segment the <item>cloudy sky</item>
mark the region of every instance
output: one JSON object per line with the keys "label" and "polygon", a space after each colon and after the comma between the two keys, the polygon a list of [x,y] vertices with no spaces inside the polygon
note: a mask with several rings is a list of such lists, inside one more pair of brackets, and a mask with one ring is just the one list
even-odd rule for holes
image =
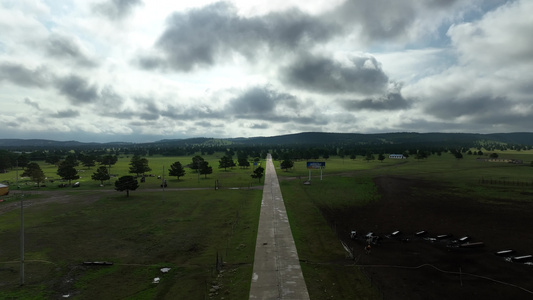
{"label": "cloudy sky", "polygon": [[126,0],[0,0],[0,138],[37,138],[102,142],[111,141],[144,142],[162,139],[196,137],[238,137],[269,136],[309,131],[367,133],[410,131],[421,132],[476,132],[481,133],[533,131],[533,1],[473,0],[276,0],[262,1],[244,0],[226,1],[194,0],[190,1]]}

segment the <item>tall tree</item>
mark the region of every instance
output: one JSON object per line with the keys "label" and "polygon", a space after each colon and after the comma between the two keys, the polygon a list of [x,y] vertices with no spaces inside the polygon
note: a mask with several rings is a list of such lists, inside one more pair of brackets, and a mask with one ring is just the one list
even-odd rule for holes
{"label": "tall tree", "polygon": [[427,152],[423,151],[424,150],[420,150],[416,153],[415,158],[415,159],[419,160],[427,158],[428,156]]}
{"label": "tall tree", "polygon": [[251,175],[252,178],[257,178],[259,181],[260,182],[262,177],[263,177],[264,168],[260,166],[259,167],[255,169]]}
{"label": "tall tree", "polygon": [[25,166],[29,163],[29,159],[27,155],[25,154],[20,154],[17,159],[19,168],[20,167],[27,167]]}
{"label": "tall tree", "polygon": [[368,163],[370,160],[374,160],[375,158],[375,157],[369,150],[366,154],[365,159]]}
{"label": "tall tree", "polygon": [[103,182],[110,179],[110,176],[108,171],[106,167],[104,166],[100,166],[95,173],[92,174],[91,177],[93,180],[97,180],[101,182],[101,185],[103,185]]}
{"label": "tall tree", "polygon": [[44,182],[45,178],[44,172],[43,172],[38,163],[33,162],[29,162],[26,166],[25,170],[22,174],[22,176],[25,176],[30,177],[31,180],[36,183],[39,188],[41,182]]}
{"label": "tall tree", "polygon": [[0,173],[8,172],[7,171],[7,169],[16,166],[17,164],[16,162],[18,155],[6,150],[0,150]]}
{"label": "tall tree", "polygon": [[240,158],[239,157],[238,162],[239,167],[244,168],[246,168],[250,166],[250,163],[247,158]]}
{"label": "tall tree", "polygon": [[281,169],[285,170],[286,171],[294,166],[294,162],[292,160],[288,159],[281,161]]}
{"label": "tall tree", "polygon": [[71,180],[75,180],[80,178],[76,169],[69,161],[65,160],[65,161],[61,162],[58,167],[57,174],[63,179],[68,180],[70,186]]}
{"label": "tall tree", "polygon": [[80,161],[82,162],[83,166],[87,167],[87,169],[91,169],[90,168],[95,166],[96,164],[96,159],[94,155],[84,155],[80,157]]}
{"label": "tall tree", "polygon": [[226,155],[222,157],[220,161],[219,159],[219,168],[224,168],[225,171],[227,168],[231,168],[231,167],[235,166],[233,159],[229,156]]}
{"label": "tall tree", "polygon": [[130,167],[129,172],[131,173],[135,173],[138,177],[140,173],[144,175],[145,172],[147,172],[151,171],[151,169],[148,165],[148,160],[145,158],[141,158],[140,156],[134,155],[131,160],[130,163]]}
{"label": "tall tree", "polygon": [[206,178],[208,174],[212,174],[213,170],[212,168],[207,161],[202,161],[200,164],[199,168],[199,172],[200,174],[206,176],[203,178]]}
{"label": "tall tree", "polygon": [[177,176],[178,182],[180,177],[185,175],[185,170],[181,163],[178,161],[176,162],[174,162],[170,167],[169,172],[169,176]]}
{"label": "tall tree", "polygon": [[108,166],[108,170],[110,176],[111,174],[111,166],[115,164],[118,160],[118,157],[115,155],[106,155],[102,157],[101,157],[98,159],[100,163],[101,164],[106,165]]}
{"label": "tall tree", "polygon": [[346,155],[346,153],[344,149],[339,149],[338,151],[338,155],[343,161],[344,163],[344,159]]}
{"label": "tall tree", "polygon": [[80,164],[79,163],[75,154],[71,153],[66,156],[64,161],[68,164],[72,166],[72,167],[76,167]]}
{"label": "tall tree", "polygon": [[378,156],[378,159],[380,162],[384,162],[383,161],[385,158],[384,154],[382,153],[381,152]]}
{"label": "tall tree", "polygon": [[47,163],[52,164],[57,166],[61,159],[61,156],[56,154],[49,154],[51,155],[47,155],[45,161]]}
{"label": "tall tree", "polygon": [[196,170],[197,173],[199,173],[199,170],[201,165],[204,161],[204,158],[199,155],[197,155],[192,158],[192,161],[189,165],[190,168],[194,170]]}
{"label": "tall tree", "polygon": [[129,176],[124,176],[120,177],[116,182],[115,180],[115,190],[120,191],[126,191],[127,197],[129,197],[129,191],[132,190],[136,190],[139,186],[137,179],[133,176],[127,175]]}

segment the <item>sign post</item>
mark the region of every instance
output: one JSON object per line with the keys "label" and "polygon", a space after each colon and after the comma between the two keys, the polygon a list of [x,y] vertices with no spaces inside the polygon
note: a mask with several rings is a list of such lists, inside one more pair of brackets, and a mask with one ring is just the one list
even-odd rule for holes
{"label": "sign post", "polygon": [[325,162],[307,162],[307,168],[309,171],[309,181],[311,181],[311,170],[314,169],[320,169],[321,174],[320,176],[320,180],[322,180],[322,169],[325,168]]}

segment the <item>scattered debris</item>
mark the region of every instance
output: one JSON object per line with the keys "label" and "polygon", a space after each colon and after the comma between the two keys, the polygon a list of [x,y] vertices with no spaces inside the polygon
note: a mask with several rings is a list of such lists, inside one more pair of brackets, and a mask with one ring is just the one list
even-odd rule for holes
{"label": "scattered debris", "polygon": [[508,254],[514,253],[515,251],[511,249],[506,249],[508,250],[503,250],[496,252],[496,255],[503,256],[507,255]]}
{"label": "scattered debris", "polygon": [[519,262],[523,262],[533,260],[533,256],[531,255],[524,255],[522,256],[518,256],[512,257],[512,261]]}
{"label": "scattered debris", "polygon": [[168,273],[171,269],[172,268],[164,267],[166,268],[162,268],[159,270],[163,273]]}
{"label": "scattered debris", "polygon": [[449,234],[441,234],[443,235],[438,235],[436,238],[440,240],[449,238],[450,237],[452,236]]}
{"label": "scattered debris", "polygon": [[460,247],[465,248],[476,248],[485,246],[483,242],[468,242],[460,245]]}
{"label": "scattered debris", "polygon": [[157,278],[154,278],[152,283],[157,284],[160,282],[160,278],[159,277],[155,277]]}
{"label": "scattered debris", "polygon": [[471,238],[467,236],[463,236],[465,237],[462,237],[458,240],[461,242],[465,242],[469,240]]}

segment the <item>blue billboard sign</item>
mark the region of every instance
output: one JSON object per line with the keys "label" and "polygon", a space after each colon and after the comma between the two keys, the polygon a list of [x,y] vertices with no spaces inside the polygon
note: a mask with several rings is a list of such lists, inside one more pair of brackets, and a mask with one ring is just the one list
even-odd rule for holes
{"label": "blue billboard sign", "polygon": [[325,162],[307,162],[307,169],[320,169],[325,168]]}

